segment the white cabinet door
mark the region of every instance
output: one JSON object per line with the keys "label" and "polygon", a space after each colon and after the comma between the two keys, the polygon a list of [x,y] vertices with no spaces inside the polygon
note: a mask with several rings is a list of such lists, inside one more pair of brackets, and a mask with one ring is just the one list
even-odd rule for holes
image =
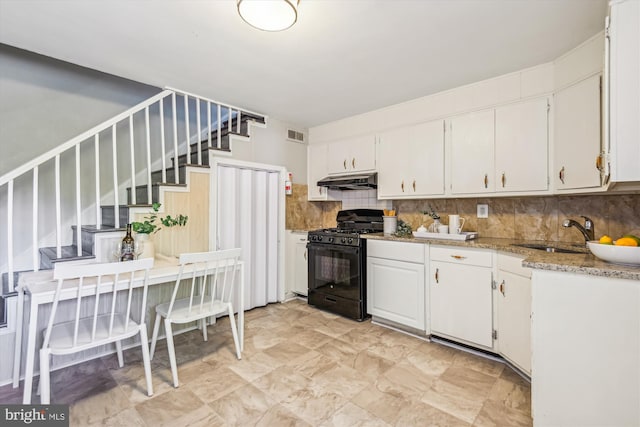
{"label": "white cabinet door", "polygon": [[596,161],[601,151],[601,75],[596,75],[559,91],[554,96],[554,128],[555,132],[554,145],[554,163],[555,169],[553,173],[555,188],[559,190],[569,189],[600,188],[600,171],[596,166]]}
{"label": "white cabinet door", "polygon": [[328,144],[328,170],[329,174],[341,174],[374,171],[376,167],[375,156],[375,137],[371,135],[366,136],[346,139]]}
{"label": "white cabinet door", "polygon": [[451,135],[451,194],[468,194],[493,192],[495,188],[495,183],[493,179],[494,173],[494,110],[485,110],[452,118],[450,123]]}
{"label": "white cabinet door", "polygon": [[533,352],[532,369],[532,415],[536,425],[545,426],[639,426],[640,420],[640,281],[534,269],[532,279],[532,348]]}
{"label": "white cabinet door", "polygon": [[308,274],[307,243],[307,234],[296,233],[296,237],[294,259],[294,283],[293,281],[292,291],[298,294],[306,296],[308,295]]}
{"label": "white cabinet door", "polygon": [[492,252],[471,250],[460,248],[451,248],[431,246],[430,251],[430,305],[429,309],[431,333],[472,345],[493,349],[493,327]]}
{"label": "white cabinet door", "polygon": [[402,127],[379,135],[377,146],[378,170],[378,175],[377,182],[378,186],[377,193],[379,198],[383,199],[397,197],[404,194],[405,187],[404,186],[405,173],[407,168],[408,151],[410,134],[409,127]]}
{"label": "white cabinet door", "polygon": [[308,188],[308,200],[330,200],[327,188],[318,186],[316,185],[318,181],[328,176],[327,162],[328,150],[328,146],[325,144],[321,144],[317,145],[309,145],[307,148],[307,166]]}
{"label": "white cabinet door", "polygon": [[308,293],[308,283],[307,252],[306,247],[307,237],[307,233],[290,231],[287,231],[286,236],[285,252],[286,256],[285,267],[285,291],[306,296]]}
{"label": "white cabinet door", "polygon": [[412,127],[410,131],[410,142],[408,150],[405,154],[408,161],[407,167],[410,172],[407,176],[407,182],[409,191],[411,196],[425,196],[440,195],[444,194],[444,120],[437,120]]}
{"label": "white cabinet door", "polygon": [[401,128],[381,134],[377,145],[378,185],[378,197],[382,199],[389,198],[414,198],[444,194],[444,120],[438,120],[430,122]]}
{"label": "white cabinet door", "polygon": [[548,104],[547,97],[530,101],[517,103],[495,109],[495,191],[500,192],[520,192],[543,191],[548,190]]}
{"label": "white cabinet door", "polygon": [[425,330],[425,276],[424,264],[420,264],[372,257],[368,257],[367,270],[367,295],[369,311],[371,315],[385,319],[423,331]]}
{"label": "white cabinet door", "polygon": [[497,344],[499,348],[499,353],[527,374],[531,375],[531,279],[508,271],[498,270],[497,322]]}
{"label": "white cabinet door", "polygon": [[640,101],[640,2],[636,0],[613,2],[610,12],[609,43],[610,84],[609,102],[611,180],[617,182],[627,182],[640,181]]}

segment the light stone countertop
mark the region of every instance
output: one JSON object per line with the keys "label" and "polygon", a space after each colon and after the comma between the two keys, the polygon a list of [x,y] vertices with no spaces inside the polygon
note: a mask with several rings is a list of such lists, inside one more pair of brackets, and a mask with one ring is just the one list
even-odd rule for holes
{"label": "light stone countertop", "polygon": [[551,253],[540,250],[514,246],[514,244],[543,244],[549,242],[496,238],[479,238],[466,241],[432,239],[422,238],[387,236],[377,232],[376,234],[364,234],[362,237],[369,239],[418,243],[427,243],[435,245],[455,246],[469,248],[490,249],[525,256],[522,266],[535,269],[565,272],[640,281],[640,266],[635,267],[610,263],[600,260],[590,253],[586,247],[578,246],[572,243],[560,242],[550,242],[553,246],[575,250],[584,251],[584,253],[575,254],[567,253]]}

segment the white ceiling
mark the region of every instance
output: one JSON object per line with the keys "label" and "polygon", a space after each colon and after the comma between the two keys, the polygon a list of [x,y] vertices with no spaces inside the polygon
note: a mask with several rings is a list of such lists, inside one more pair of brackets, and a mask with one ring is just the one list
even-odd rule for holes
{"label": "white ceiling", "polygon": [[247,25],[237,14],[235,0],[0,0],[0,42],[98,70],[159,87],[169,86],[259,112],[302,127],[310,127],[553,60],[603,29],[607,1],[600,0],[300,0],[298,21],[290,30],[277,33],[262,32]]}

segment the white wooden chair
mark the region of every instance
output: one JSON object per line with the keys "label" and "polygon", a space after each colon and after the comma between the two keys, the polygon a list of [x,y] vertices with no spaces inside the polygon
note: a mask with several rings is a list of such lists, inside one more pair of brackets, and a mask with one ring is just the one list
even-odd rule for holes
{"label": "white wooden chair", "polygon": [[[147,386],[149,397],[153,394],[147,331],[145,321],[149,269],[153,267],[153,258],[133,261],[90,264],[56,264],[54,271],[54,278],[57,282],[52,308],[40,353],[40,382],[41,404],[50,404],[50,355],[61,355],[70,354],[115,342],[120,368],[124,364],[121,341],[139,334],[140,338]],[[73,320],[55,323],[62,289],[66,292],[75,292],[75,314]],[[142,300],[136,316],[132,316],[132,297],[134,288],[142,288]],[[113,300],[107,304],[108,310],[101,309],[100,299],[110,295]],[[91,309],[91,316],[81,318],[81,312]]]}
{"label": "white wooden chair", "polygon": [[[230,321],[237,357],[241,360],[241,353],[232,302],[235,288],[238,265],[241,249],[232,249],[209,252],[180,254],[180,269],[170,302],[161,304],[157,306],[150,353],[153,359],[161,318],[164,318],[165,331],[174,387],[179,386],[174,344],[171,323],[183,324],[200,320],[204,340],[207,341],[207,318],[227,314]],[[189,277],[190,272],[191,280],[185,280],[183,286],[190,286],[189,297],[176,300],[182,280]],[[196,272],[203,273],[198,286],[196,286]]]}

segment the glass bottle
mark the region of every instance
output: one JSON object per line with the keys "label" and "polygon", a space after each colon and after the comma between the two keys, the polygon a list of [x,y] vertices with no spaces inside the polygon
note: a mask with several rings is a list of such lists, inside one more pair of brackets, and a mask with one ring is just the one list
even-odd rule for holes
{"label": "glass bottle", "polygon": [[122,241],[120,259],[120,261],[129,261],[135,259],[135,249],[134,240],[131,233],[132,226],[129,222],[127,225],[126,234]]}
{"label": "glass bottle", "polygon": [[438,229],[441,224],[439,218],[435,218],[433,223],[429,226],[429,232],[433,233],[437,233],[438,231]]}

